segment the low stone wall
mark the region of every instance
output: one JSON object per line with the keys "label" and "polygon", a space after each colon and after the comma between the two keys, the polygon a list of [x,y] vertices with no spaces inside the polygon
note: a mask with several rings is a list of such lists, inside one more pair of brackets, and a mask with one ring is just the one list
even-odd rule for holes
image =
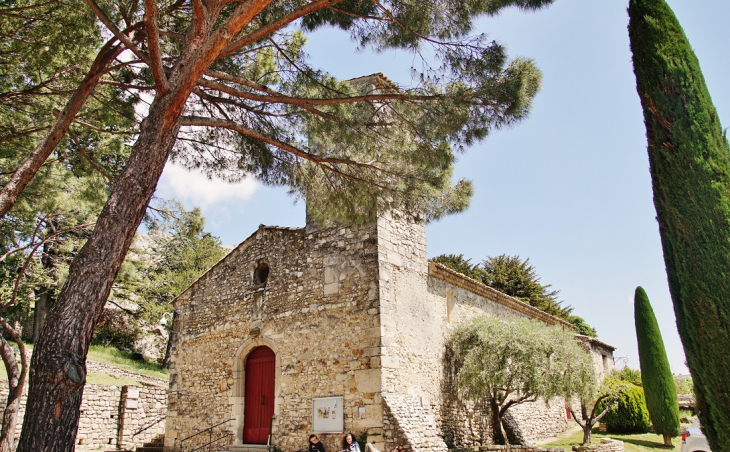
{"label": "low stone wall", "polygon": [[478,451],[494,451],[525,452],[564,452],[564,450],[559,448],[545,448],[525,446],[520,446],[491,445],[487,446],[481,446],[473,450]]}
{"label": "low stone wall", "polygon": [[[117,448],[129,448],[152,440],[155,436],[164,434],[166,405],[166,388],[151,386],[119,386],[85,385],[81,408],[76,444],[80,445],[97,446],[117,446]],[[8,388],[7,380],[0,379],[0,416],[4,408],[7,398]],[[21,399],[20,416],[16,430],[16,438],[19,437],[26,405],[26,395]]]}
{"label": "low stone wall", "polygon": [[624,443],[621,441],[608,438],[601,438],[601,444],[593,444],[585,446],[573,446],[571,450],[578,452],[624,452]]}

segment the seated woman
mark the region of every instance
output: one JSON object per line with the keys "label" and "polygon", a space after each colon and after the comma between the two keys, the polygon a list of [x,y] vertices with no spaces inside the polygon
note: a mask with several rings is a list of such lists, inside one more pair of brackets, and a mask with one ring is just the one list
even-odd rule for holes
{"label": "seated woman", "polygon": [[[342,444],[342,452],[361,452],[361,450],[358,442],[354,440],[354,437],[350,432],[343,437]],[[381,452],[375,448],[371,443],[367,443],[365,447],[365,452]]]}
{"label": "seated woman", "polygon": [[342,440],[342,452],[362,452],[357,441],[355,441],[353,436],[351,433],[347,433]]}
{"label": "seated woman", "polygon": [[308,452],[326,452],[324,447],[323,445],[315,434],[311,434],[309,437]]}

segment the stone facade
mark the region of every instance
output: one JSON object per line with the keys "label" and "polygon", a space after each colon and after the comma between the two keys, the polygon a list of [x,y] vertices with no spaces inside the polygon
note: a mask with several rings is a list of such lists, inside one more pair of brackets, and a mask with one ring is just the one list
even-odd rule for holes
{"label": "stone facade", "polygon": [[[275,353],[273,418],[271,422],[272,444],[286,452],[303,448],[313,425],[312,400],[319,397],[343,397],[344,429],[386,451],[400,445],[407,450],[446,451],[448,447],[466,447],[491,443],[489,420],[482,411],[458,400],[444,364],[445,345],[451,326],[470,316],[486,313],[506,317],[523,316],[570,328],[569,324],[437,264],[428,264],[424,225],[381,216],[376,224],[357,227],[305,228],[261,227],[175,300],[176,318],[173,332],[166,447],[170,450],[180,439],[225,420],[236,445],[243,442],[246,356],[258,346],[266,345]],[[554,435],[568,427],[563,402],[547,404],[541,401],[516,408],[514,417],[528,440]],[[338,450],[342,433],[318,434],[327,450]],[[612,358],[612,347],[589,342],[590,346]]]}
{"label": "stone facade", "polygon": [[[130,449],[163,434],[165,429],[166,395],[167,391],[164,387],[152,386],[111,386],[86,384],[84,390],[80,412],[79,426],[76,439],[77,444],[94,447],[113,446],[119,449]],[[16,441],[20,434],[26,405],[26,395],[21,400],[19,418],[16,428]],[[8,388],[7,381],[0,379],[0,400],[7,401]]]}

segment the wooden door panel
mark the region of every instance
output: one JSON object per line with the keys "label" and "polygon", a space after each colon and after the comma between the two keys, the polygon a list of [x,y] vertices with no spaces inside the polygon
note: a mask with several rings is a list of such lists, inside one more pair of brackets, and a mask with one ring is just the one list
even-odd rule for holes
{"label": "wooden door panel", "polygon": [[266,444],[270,431],[270,424],[274,411],[275,369],[275,355],[270,348],[264,346],[254,349],[249,356],[246,363],[243,443],[248,444]]}

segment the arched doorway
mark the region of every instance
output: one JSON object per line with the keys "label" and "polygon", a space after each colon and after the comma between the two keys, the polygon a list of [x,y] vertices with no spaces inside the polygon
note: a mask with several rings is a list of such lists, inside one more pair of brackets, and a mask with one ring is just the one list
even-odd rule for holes
{"label": "arched doorway", "polygon": [[275,353],[268,346],[258,346],[246,358],[245,378],[244,426],[242,438],[243,444],[266,444],[270,433],[271,421],[274,411],[275,383]]}

